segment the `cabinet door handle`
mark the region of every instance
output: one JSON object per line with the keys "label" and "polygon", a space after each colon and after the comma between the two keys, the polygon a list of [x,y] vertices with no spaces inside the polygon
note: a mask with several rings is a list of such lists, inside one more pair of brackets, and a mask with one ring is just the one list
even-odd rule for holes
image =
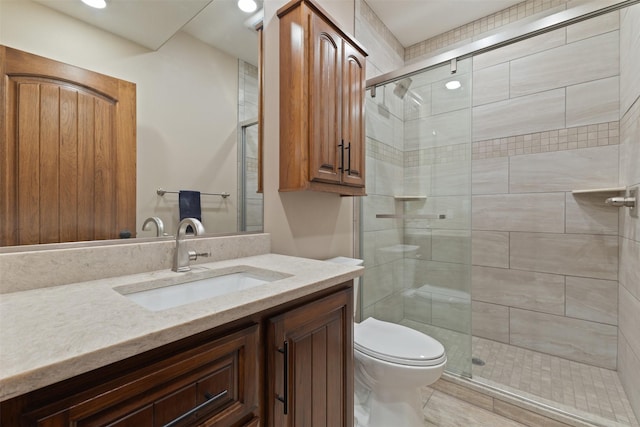
{"label": "cabinet door handle", "polygon": [[340,150],[340,165],[338,168],[339,171],[344,171],[344,140],[341,140],[341,142],[338,146],[338,147]]}
{"label": "cabinet door handle", "polygon": [[288,342],[284,340],[283,348],[278,348],[277,351],[283,354],[284,363],[283,374],[284,385],[283,388],[283,396],[276,395],[276,399],[283,403],[283,411],[286,416],[288,413],[289,387],[288,383],[289,369],[289,351]]}
{"label": "cabinet door handle", "polygon": [[348,150],[347,161],[347,169],[344,171],[348,174],[352,173],[351,172],[351,166],[350,168],[351,162],[351,144],[349,141],[347,148],[346,146],[345,150]]}
{"label": "cabinet door handle", "polygon": [[229,393],[227,389],[215,395],[212,395],[208,392],[204,395],[207,400],[200,404],[166,424],[162,427],[172,427],[179,424],[186,419],[192,416],[199,411],[212,404],[218,401]]}

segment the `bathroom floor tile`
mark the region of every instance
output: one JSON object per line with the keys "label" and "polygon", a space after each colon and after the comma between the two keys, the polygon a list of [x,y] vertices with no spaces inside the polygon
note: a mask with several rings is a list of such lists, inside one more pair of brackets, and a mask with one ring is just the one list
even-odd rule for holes
{"label": "bathroom floor tile", "polygon": [[486,410],[478,407],[449,395],[438,391],[434,391],[426,403],[423,410],[425,417],[425,427],[470,427],[474,426],[483,427],[522,427],[524,425]]}

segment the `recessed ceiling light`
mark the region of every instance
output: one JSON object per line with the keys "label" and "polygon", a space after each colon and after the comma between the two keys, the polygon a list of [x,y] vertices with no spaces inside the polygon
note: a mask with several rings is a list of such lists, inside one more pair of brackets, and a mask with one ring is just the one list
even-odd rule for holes
{"label": "recessed ceiling light", "polygon": [[461,87],[461,83],[460,82],[456,80],[454,80],[447,82],[445,85],[446,88],[450,90],[454,90],[459,88]]}
{"label": "recessed ceiling light", "polygon": [[82,0],[82,2],[91,7],[99,9],[102,9],[106,7],[106,1],[104,0]]}
{"label": "recessed ceiling light", "polygon": [[253,0],[238,0],[237,4],[240,10],[244,12],[249,13],[253,12],[257,9],[257,5],[255,1]]}

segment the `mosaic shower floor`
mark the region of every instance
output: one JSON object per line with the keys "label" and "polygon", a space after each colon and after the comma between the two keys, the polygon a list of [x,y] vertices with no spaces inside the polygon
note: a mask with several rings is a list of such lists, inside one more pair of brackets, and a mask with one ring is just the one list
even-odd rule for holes
{"label": "mosaic shower floor", "polygon": [[[472,341],[473,357],[481,359],[485,365],[472,365],[473,381],[517,394],[606,426],[627,426],[640,427],[634,415],[616,372],[611,370],[597,367],[473,336]],[[448,356],[451,366],[468,366],[468,346],[469,337],[457,332],[422,324],[405,319],[401,323],[422,331],[441,341],[448,349]]]}

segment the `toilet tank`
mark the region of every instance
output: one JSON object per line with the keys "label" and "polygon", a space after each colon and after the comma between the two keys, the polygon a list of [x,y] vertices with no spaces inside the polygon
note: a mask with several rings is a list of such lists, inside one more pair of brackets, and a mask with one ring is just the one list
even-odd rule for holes
{"label": "toilet tank", "polygon": [[[334,263],[355,266],[362,266],[364,262],[362,259],[351,258],[347,257],[339,256],[327,260],[325,261]],[[354,311],[354,316],[355,318],[357,308],[359,287],[360,277],[353,278],[354,284],[354,290],[353,294],[354,298],[354,305],[353,303]]]}

